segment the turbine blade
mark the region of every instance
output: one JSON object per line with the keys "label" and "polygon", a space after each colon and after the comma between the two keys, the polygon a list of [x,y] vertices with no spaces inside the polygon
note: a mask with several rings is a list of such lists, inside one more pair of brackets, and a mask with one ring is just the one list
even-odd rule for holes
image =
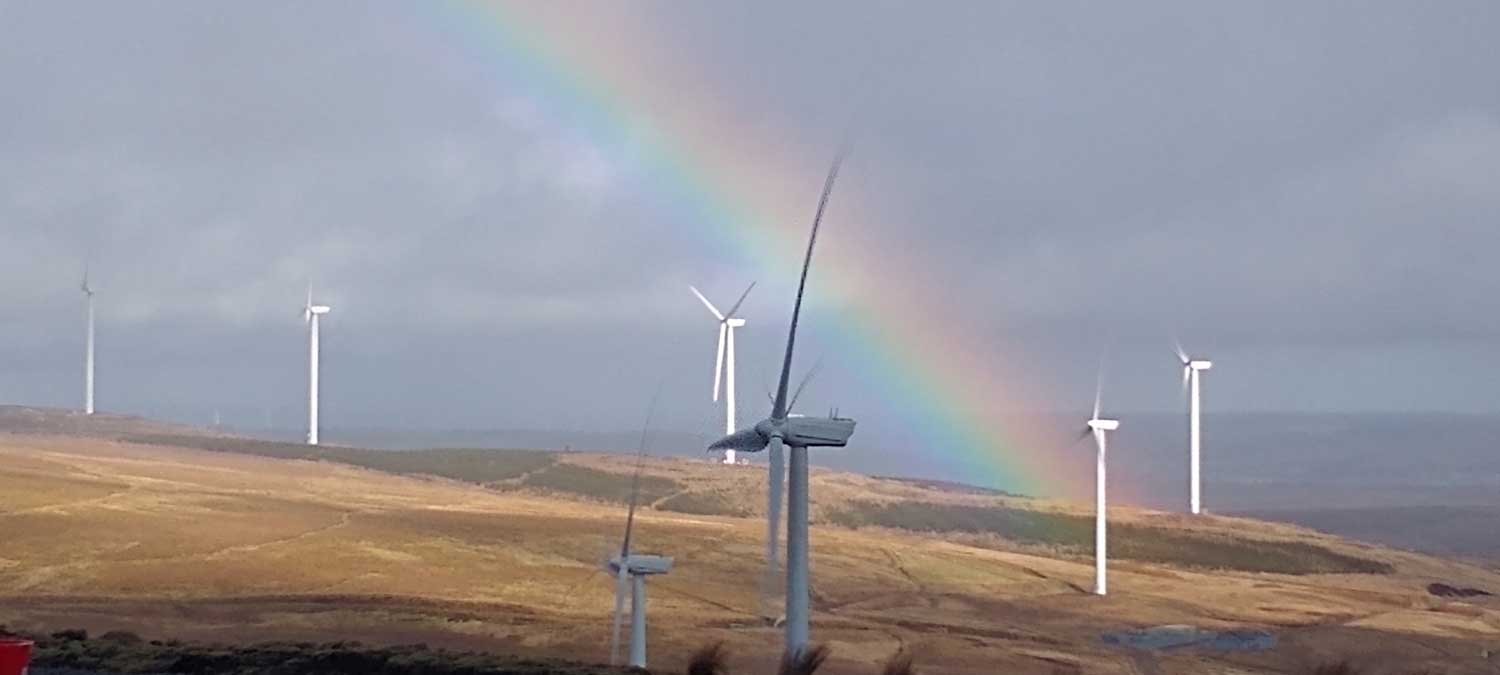
{"label": "turbine blade", "polygon": [[768,479],[767,526],[767,564],[774,567],[779,564],[779,545],[784,481],[786,475],[784,467],[783,453],[784,443],[777,435],[770,440],[768,450],[769,454],[768,459],[769,470]]}
{"label": "turbine blade", "polygon": [[772,419],[784,419],[786,415],[786,406],[797,327],[808,275],[819,228],[824,215],[842,162],[847,154],[847,147],[843,147],[836,155],[827,175],[814,218],[802,269],[784,357],[776,399],[773,405]]}
{"label": "turbine blade", "polygon": [[807,385],[820,370],[823,362],[821,356],[813,367],[804,376],[787,405],[787,412],[789,413],[794,409],[797,402]]}
{"label": "turbine blade", "polygon": [[693,286],[690,285],[690,289],[698,298],[711,312],[721,322],[725,320],[725,315],[721,314],[717,308],[697,289]]}
{"label": "turbine blade", "polygon": [[585,585],[593,581],[596,574],[600,574],[601,570],[597,568],[590,568],[588,572],[577,582],[568,587],[562,596],[563,600],[560,604],[567,606],[575,606],[579,591],[583,589]]}
{"label": "turbine blade", "polygon": [[662,388],[662,383],[658,383],[657,389],[651,400],[642,432],[637,455],[637,462],[632,481],[631,495],[627,515],[627,521],[620,554],[622,566],[630,553],[630,548],[633,530],[633,521],[637,506],[640,487],[640,481],[644,463],[645,450],[652,419]]}
{"label": "turbine blade", "polygon": [[727,317],[735,317],[742,304],[756,284],[756,282],[752,282],[725,315]]}
{"label": "turbine blade", "polygon": [[1183,375],[1181,387],[1183,395],[1186,395],[1191,375],[1191,367],[1185,362],[1183,367],[1182,374]]}
{"label": "turbine blade", "polygon": [[1190,360],[1181,343],[1174,336],[1174,349],[1178,358],[1182,364],[1187,365]]}
{"label": "turbine blade", "polygon": [[618,665],[620,658],[620,634],[623,620],[624,602],[628,579],[628,563],[623,557],[619,562],[619,570],[617,574],[615,598],[613,615],[610,647],[611,665]]}
{"label": "turbine blade", "polygon": [[1092,420],[1098,420],[1100,416],[1102,401],[1102,383],[1103,369],[1102,363],[1096,381],[1096,395],[1094,401]]}
{"label": "turbine blade", "polygon": [[727,324],[721,322],[719,325],[717,355],[715,361],[715,369],[712,400],[716,402],[719,400],[721,380],[725,356]]}
{"label": "turbine blade", "polygon": [[708,446],[707,450],[711,452],[719,450],[733,450],[745,452],[758,452],[765,449],[768,442],[755,428],[745,428],[723,437]]}
{"label": "turbine blade", "polygon": [[1090,436],[1093,432],[1092,427],[1086,426],[1082,429],[1080,434],[1075,438],[1074,443],[1079,442]]}

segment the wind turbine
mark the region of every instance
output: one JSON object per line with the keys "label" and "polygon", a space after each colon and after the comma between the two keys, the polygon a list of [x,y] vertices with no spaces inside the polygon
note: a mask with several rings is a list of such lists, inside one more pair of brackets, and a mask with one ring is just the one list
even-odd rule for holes
{"label": "wind turbine", "polygon": [[1200,373],[1212,368],[1212,361],[1190,357],[1179,344],[1175,345],[1176,353],[1183,368],[1183,387],[1188,390],[1189,400],[1190,501],[1190,510],[1193,515],[1201,514],[1201,459],[1200,386]]}
{"label": "wind turbine", "polygon": [[1102,596],[1107,594],[1107,483],[1106,471],[1107,451],[1107,433],[1117,430],[1119,426],[1119,420],[1101,418],[1102,372],[1097,385],[1092,417],[1091,415],[1079,439],[1092,435],[1097,446],[1096,469],[1096,521],[1095,533],[1096,573],[1094,594]]}
{"label": "wind turbine", "polygon": [[[690,290],[709,310],[719,322],[718,345],[716,358],[713,391],[712,397],[715,402],[719,400],[721,379],[724,384],[724,394],[726,405],[726,434],[732,434],[736,429],[736,415],[735,352],[734,329],[745,326],[745,319],[734,316],[755,285],[753,281],[727,313],[721,313],[696,287],[690,286]],[[724,452],[723,464],[736,464],[735,450],[727,448]]]}
{"label": "wind turbine", "polygon": [[[611,638],[611,665],[617,665],[619,661],[620,633],[627,584],[630,588],[631,604],[631,634],[628,666],[644,669],[646,665],[646,590],[645,581],[647,576],[669,573],[674,561],[669,557],[633,553],[631,549],[634,516],[637,506],[647,430],[650,426],[649,412],[646,427],[643,431],[627,514],[627,520],[620,553],[605,562],[605,570],[613,574],[616,580],[615,597]],[[653,397],[652,409],[656,403]]]}
{"label": "wind turbine", "polygon": [[855,420],[830,415],[827,419],[789,415],[788,389],[798,322],[817,233],[844,155],[842,150],[836,157],[826,178],[813,222],[792,315],[781,374],[770,417],[749,428],[735,432],[710,445],[709,450],[738,450],[752,452],[770,449],[770,472],[768,493],[768,564],[774,569],[782,477],[780,460],[783,446],[790,446],[787,541],[785,648],[788,655],[802,654],[809,641],[809,545],[808,520],[809,496],[808,447],[844,447],[855,429]]}
{"label": "wind turbine", "polygon": [[92,415],[95,411],[94,401],[95,341],[95,321],[94,298],[95,293],[89,282],[89,272],[86,266],[80,288],[86,297],[87,326],[85,364],[85,392],[84,411],[86,415]]}
{"label": "wind turbine", "polygon": [[312,290],[309,286],[304,312],[304,318],[309,330],[309,425],[307,439],[308,445],[318,445],[319,417],[319,339],[320,317],[332,311],[329,306],[313,304]]}

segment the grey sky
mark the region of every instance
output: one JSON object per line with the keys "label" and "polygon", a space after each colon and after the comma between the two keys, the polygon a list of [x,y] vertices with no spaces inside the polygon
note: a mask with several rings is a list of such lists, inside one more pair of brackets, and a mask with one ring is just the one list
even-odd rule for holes
{"label": "grey sky", "polygon": [[[1169,333],[1220,361],[1209,382],[1212,410],[1496,410],[1494,387],[1500,368],[1500,270],[1489,262],[1500,241],[1500,10],[1496,3],[974,3],[937,4],[573,4],[578,25],[608,26],[631,13],[622,35],[663,42],[694,78],[683,96],[719,98],[760,137],[780,137],[813,159],[788,185],[811,201],[835,137],[857,104],[862,132],[846,176],[865,200],[830,214],[828,256],[866,236],[911,243],[923,287],[944,288],[972,311],[958,325],[996,337],[996,355],[1046,383],[1030,401],[1042,409],[1083,408],[1100,351],[1110,348],[1111,400],[1127,410],[1175,410],[1179,404]],[[284,425],[299,418],[304,373],[300,297],[309,278],[335,310],[325,327],[325,423],[339,425],[620,428],[636,425],[656,380],[666,379],[666,424],[701,432],[717,426],[708,395],[714,330],[686,283],[727,299],[753,278],[763,282],[746,306],[741,382],[746,417],[759,413],[789,311],[791,283],[688,234],[629,152],[593,144],[532,82],[478,62],[455,34],[406,7],[359,3],[0,3],[0,400],[72,406],[80,396],[81,266],[92,257],[100,304],[100,407],[204,420],[214,407],[255,424],[269,411]],[[810,407],[837,404],[874,425],[902,397],[854,377],[843,331],[827,306],[813,316],[804,366],[822,353],[829,365],[809,392]],[[852,82],[869,66],[874,84],[861,94]]]}

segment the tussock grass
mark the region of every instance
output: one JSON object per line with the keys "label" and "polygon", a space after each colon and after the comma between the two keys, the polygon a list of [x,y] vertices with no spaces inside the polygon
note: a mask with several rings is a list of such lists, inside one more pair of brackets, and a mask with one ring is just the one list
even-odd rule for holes
{"label": "tussock grass", "polygon": [[716,642],[701,648],[690,657],[687,669],[687,675],[728,675],[728,652],[723,642]]}
{"label": "tussock grass", "polygon": [[831,650],[827,645],[815,644],[796,652],[788,652],[784,655],[779,671],[780,675],[811,675],[816,672],[831,654]]}
{"label": "tussock grass", "polygon": [[[1394,570],[1386,563],[1343,554],[1317,545],[1301,542],[1257,540],[1126,523],[1110,525],[1111,556],[1115,558],[1200,568],[1301,575],[1337,573],[1387,574]],[[1093,519],[1089,517],[995,506],[991,507],[915,502],[880,503],[857,500],[827,513],[828,521],[848,527],[876,526],[914,531],[943,533],[990,534],[1021,544],[1048,546],[1081,552],[1093,550]]]}

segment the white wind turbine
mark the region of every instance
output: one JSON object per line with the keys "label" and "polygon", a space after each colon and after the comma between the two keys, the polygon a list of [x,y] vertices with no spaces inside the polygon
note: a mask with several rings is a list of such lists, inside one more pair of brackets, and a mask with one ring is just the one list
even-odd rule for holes
{"label": "white wind turbine", "polygon": [[[794,657],[801,655],[808,645],[810,609],[809,602],[809,480],[808,447],[844,447],[855,429],[855,420],[840,417],[814,418],[790,414],[789,387],[797,325],[818,230],[844,155],[841,151],[834,161],[827,176],[816,212],[805,256],[790,326],[781,374],[770,417],[749,428],[740,430],[710,445],[709,450],[769,451],[768,518],[767,564],[774,570],[781,486],[784,478],[788,481],[787,508],[787,537],[785,653]],[[782,446],[790,447],[789,472],[781,473]]]}
{"label": "white wind turbine", "polygon": [[307,439],[309,445],[318,445],[319,418],[319,357],[320,353],[319,340],[320,317],[332,311],[329,306],[313,304],[312,290],[309,286],[304,312],[304,318],[309,330],[309,425]]}
{"label": "white wind turbine", "polygon": [[86,266],[80,288],[86,297],[86,328],[85,385],[84,410],[86,415],[92,415],[95,411],[94,401],[95,341],[95,319],[94,298],[95,292],[90,285],[88,268]]}
{"label": "white wind turbine", "polygon": [[1201,433],[1200,410],[1200,373],[1212,368],[1212,361],[1190,357],[1179,344],[1175,345],[1176,352],[1183,369],[1183,385],[1189,396],[1190,508],[1191,514],[1201,514]]}
{"label": "white wind turbine", "polygon": [[[669,573],[673,565],[673,558],[635,553],[631,549],[634,517],[637,507],[647,432],[650,427],[650,412],[643,430],[632,487],[631,498],[627,513],[627,521],[620,552],[605,562],[604,569],[615,577],[616,584],[611,636],[611,665],[619,665],[620,634],[626,590],[630,586],[631,610],[631,633],[628,666],[642,669],[646,668],[646,576]],[[654,397],[651,408],[656,407]]]}
{"label": "white wind turbine", "polygon": [[1095,441],[1097,450],[1096,465],[1096,520],[1095,535],[1096,573],[1094,593],[1101,596],[1107,593],[1107,433],[1117,430],[1119,426],[1119,420],[1101,418],[1102,372],[1097,386],[1092,416],[1087,422],[1080,438],[1092,435]]}
{"label": "white wind turbine", "polygon": [[[745,320],[735,315],[755,285],[753,281],[727,313],[721,313],[696,287],[690,286],[690,290],[709,310],[719,322],[718,342],[712,398],[715,402],[719,401],[722,380],[724,386],[724,395],[726,407],[726,434],[732,434],[736,429],[736,369],[734,330],[745,325]],[[736,451],[732,449],[725,449],[722,463],[729,464],[736,464]]]}

